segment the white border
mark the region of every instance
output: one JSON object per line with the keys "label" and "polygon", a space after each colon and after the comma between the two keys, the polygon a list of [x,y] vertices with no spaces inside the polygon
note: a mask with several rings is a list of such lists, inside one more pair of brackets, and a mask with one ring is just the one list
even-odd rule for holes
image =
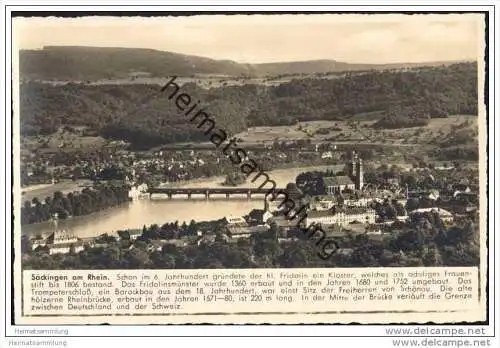
{"label": "white border", "polygon": [[[71,336],[103,335],[129,335],[148,336],[152,335],[173,336],[238,336],[269,335],[312,336],[316,335],[337,336],[354,336],[373,347],[390,345],[390,340],[362,339],[361,335],[385,336],[385,326],[368,325],[358,326],[320,326],[303,325],[299,326],[126,326],[73,326],[67,327]],[[211,7],[203,6],[194,7],[176,6],[157,6],[145,8],[141,6],[124,7],[120,6],[105,6],[96,8],[91,6],[38,6],[2,8],[3,15],[7,14],[4,39],[10,37],[10,12],[18,10],[43,11],[88,11],[92,10],[105,11],[142,11],[192,11],[196,10],[229,11],[249,11],[253,10],[274,11],[288,10],[293,11],[412,11],[472,11],[487,11],[492,9],[484,6],[471,7],[457,6],[435,6],[429,7],[424,5],[434,5],[435,1],[419,1],[424,6],[400,6],[401,3],[411,4],[415,1],[398,1],[398,6],[386,1],[388,7],[356,6],[340,7],[318,6],[312,8],[308,6],[293,7],[279,6],[261,8],[248,6],[235,8],[222,6]],[[10,200],[10,190],[5,188],[11,187],[10,147],[10,102],[5,105],[5,115],[7,122],[5,133],[5,142],[0,142],[2,157],[6,155],[0,173],[1,178],[5,172],[5,186],[0,184],[2,196]],[[489,180],[490,202],[498,197],[498,191],[494,184],[495,173],[493,163],[493,155],[496,163],[500,163],[493,147],[493,128],[489,127],[489,161],[490,167]],[[5,201],[1,200],[0,204],[6,215],[1,218],[6,228],[5,233],[1,234],[0,243],[2,250],[6,244],[8,249],[6,257],[10,261],[10,224],[11,209],[10,202],[4,207]],[[497,38],[500,38],[492,11],[490,13],[489,42],[490,70],[497,71],[498,61],[493,67],[493,53],[497,53],[493,38],[493,28]],[[489,210],[490,223],[489,227],[490,233],[489,250],[500,250],[494,231],[494,220],[496,213],[490,205]],[[1,294],[10,301],[10,272],[5,274],[5,267],[0,267],[0,274],[2,279]],[[4,308],[4,301],[0,301],[0,311],[6,314],[6,318],[2,318],[1,325],[2,336],[14,334],[14,328],[9,325],[5,333],[3,319],[10,323],[10,308]],[[499,299],[498,288],[493,291],[493,272],[495,272],[493,255],[490,253],[489,263],[490,267],[490,304],[495,298]],[[493,85],[497,86],[498,79],[490,75],[490,92],[489,96],[490,114],[490,126],[496,115],[492,114],[494,102]],[[10,78],[8,74],[1,82],[9,102],[11,87]],[[137,345],[133,338],[113,338],[113,344]],[[11,50],[8,46],[4,58],[4,64],[7,68],[7,74],[10,68]],[[354,337],[336,341],[342,348],[345,343],[353,344]],[[71,346],[88,346],[90,341],[80,342],[71,339]],[[493,321],[493,308],[490,308],[490,326],[487,331],[489,335],[494,334],[491,325]],[[306,342],[295,338],[292,344],[315,344],[309,338]],[[498,318],[499,312],[498,301],[495,301],[497,334],[499,325]],[[36,1],[17,1],[16,4],[32,4]],[[198,338],[198,343],[206,345],[210,342]],[[102,4],[102,1],[89,1],[86,3]],[[353,1],[349,3],[359,5],[366,2]],[[7,294],[2,294],[7,283]],[[92,339],[93,344],[103,339]],[[68,1],[57,1],[58,4],[64,4]],[[231,3],[225,0],[217,3]],[[163,339],[154,339],[159,343]],[[237,344],[242,344],[241,339]],[[266,1],[260,1],[261,5]]]}

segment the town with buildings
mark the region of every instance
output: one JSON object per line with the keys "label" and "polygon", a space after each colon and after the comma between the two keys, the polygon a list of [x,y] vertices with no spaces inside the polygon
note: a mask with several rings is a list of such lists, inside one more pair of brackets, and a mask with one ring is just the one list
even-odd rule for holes
{"label": "town with buildings", "polygon": [[[363,158],[353,150],[349,156],[345,155],[335,157],[350,157],[342,171],[308,172],[300,174],[295,182],[289,183],[284,190],[289,198],[302,207],[302,220],[290,219],[284,211],[281,199],[270,199],[268,194],[256,194],[262,202],[262,208],[249,211],[247,215],[241,216],[228,215],[216,221],[191,222],[189,226],[184,222],[181,226],[168,223],[160,227],[156,225],[135,230],[114,231],[89,238],[78,238],[69,231],[58,228],[58,218],[57,213],[52,216],[53,232],[46,236],[37,236],[25,241],[29,248],[24,250],[31,255],[49,254],[76,255],[94,250],[104,250],[116,246],[125,253],[137,248],[150,256],[155,253],[164,254],[173,247],[178,249],[207,248],[223,245],[233,245],[254,244],[260,238],[269,238],[279,245],[290,245],[296,243],[308,243],[313,246],[316,239],[339,240],[337,255],[353,255],[355,242],[346,242],[347,237],[356,239],[360,236],[379,243],[388,238],[397,239],[399,234],[406,233],[417,226],[423,226],[421,221],[431,221],[442,229],[467,221],[478,221],[478,193],[474,191],[474,184],[455,183],[444,185],[444,181],[452,180],[454,168],[433,169],[445,175],[440,179],[428,180],[429,173],[422,176],[422,169],[412,169],[410,173],[424,178],[425,185],[412,184],[407,172],[379,172],[379,178],[375,181],[373,175],[369,176],[373,182],[366,181]],[[152,192],[146,183],[137,181],[137,176],[133,174],[122,182],[128,189],[129,200],[154,199]],[[320,226],[323,235],[314,235],[306,232],[310,226]],[[210,193],[204,198],[209,199]]]}
{"label": "town with buildings", "polygon": [[[479,182],[480,167],[479,152],[478,63],[476,59],[413,64],[357,64],[332,60],[247,64],[168,52],[133,48],[52,46],[34,50],[20,50],[19,115],[20,119],[19,156],[20,210],[16,222],[22,227],[23,267],[44,269],[131,268],[203,268],[469,266],[479,264],[479,207],[484,209]],[[326,260],[317,255],[325,241],[335,245],[335,252]],[[242,168],[254,162],[251,175]]]}

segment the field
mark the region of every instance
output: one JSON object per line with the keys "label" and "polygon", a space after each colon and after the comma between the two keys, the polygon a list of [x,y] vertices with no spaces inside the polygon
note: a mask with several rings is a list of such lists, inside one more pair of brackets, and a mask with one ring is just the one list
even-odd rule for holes
{"label": "field", "polygon": [[371,126],[377,121],[325,121],[303,122],[293,126],[265,127],[257,127],[249,128],[248,131],[235,135],[242,139],[244,143],[271,143],[276,140],[281,141],[304,139],[310,139],[313,143],[317,142],[330,141],[340,144],[357,143],[366,143],[391,146],[409,146],[430,144],[434,145],[439,144],[452,134],[458,132],[465,132],[472,137],[468,140],[477,142],[477,117],[461,115],[444,118],[438,118],[432,119],[427,126],[397,129],[375,129]]}
{"label": "field", "polygon": [[76,134],[75,133],[60,129],[59,131],[53,134],[45,136],[44,135],[23,137],[21,141],[21,149],[24,150],[32,151],[36,149],[42,152],[52,152],[63,151],[67,152],[78,151],[88,151],[102,148],[103,146],[112,144],[114,143],[98,136],[84,136]]}
{"label": "field", "polygon": [[[241,86],[251,84],[270,86],[276,86],[283,83],[289,82],[293,79],[297,79],[311,77],[310,75],[274,77],[264,78],[241,78],[229,76],[223,76],[207,75],[209,76],[187,77],[177,77],[175,82],[181,85],[188,83],[195,83],[200,87],[205,89],[229,86]],[[133,78],[135,79],[128,78],[108,80],[88,81],[38,81],[40,82],[53,85],[64,85],[69,83],[87,85],[122,85],[137,84],[164,85],[174,76],[170,77],[153,78],[149,77]],[[333,77],[326,76],[322,78],[335,78]]]}
{"label": "field", "polygon": [[[275,141],[310,140],[313,144],[328,141],[337,144],[365,144],[382,145],[390,147],[411,147],[417,145],[441,145],[453,134],[464,134],[468,143],[477,143],[477,117],[462,115],[432,119],[428,125],[423,127],[404,128],[392,130],[388,129],[375,129],[371,126],[377,121],[366,121],[371,115],[358,115],[353,118],[354,121],[321,121],[303,122],[293,126],[253,127],[244,132],[234,135],[242,140],[242,144],[248,145],[255,144],[270,144]],[[86,151],[99,149],[105,146],[113,146],[120,147],[126,144],[109,141],[99,136],[83,136],[61,130],[57,133],[47,136],[38,136],[24,137],[20,149],[31,151],[37,149],[42,152],[73,151]],[[188,148],[196,144],[186,143],[171,146]],[[207,144],[211,149],[211,144]]]}
{"label": "field", "polygon": [[80,191],[87,186],[92,185],[92,182],[89,180],[78,180],[74,181],[66,180],[53,184],[35,185],[33,186],[22,188],[21,191],[22,194],[21,199],[22,202],[26,201],[30,201],[36,197],[41,200],[44,200],[48,196],[52,197],[55,191],[60,191],[65,194],[75,191]]}

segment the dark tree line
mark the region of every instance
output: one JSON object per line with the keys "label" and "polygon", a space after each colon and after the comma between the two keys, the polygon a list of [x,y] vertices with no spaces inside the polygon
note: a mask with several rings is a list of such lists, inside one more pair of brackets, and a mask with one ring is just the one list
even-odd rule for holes
{"label": "dark tree line", "polygon": [[[190,95],[192,100],[201,100],[200,106],[216,119],[218,127],[232,134],[242,131],[251,126],[291,125],[301,121],[326,120],[345,120],[356,114],[374,112],[385,115],[377,126],[387,128],[407,127],[426,124],[430,117],[444,117],[455,114],[477,114],[477,67],[475,63],[464,63],[443,67],[423,68],[407,71],[375,71],[345,74],[335,79],[295,79],[277,86],[251,85],[218,87],[205,90],[193,84],[182,85],[182,89]],[[51,134],[63,125],[88,125],[102,136],[130,141],[136,148],[145,148],[164,143],[209,140],[185,116],[179,113],[174,101],[168,99],[166,94],[159,93],[159,87],[154,85],[104,85],[96,86],[69,84],[58,86],[30,82],[21,84],[20,100],[22,133],[26,135]]]}
{"label": "dark tree line", "polygon": [[276,239],[280,233],[276,224],[267,232],[256,234],[247,239],[241,239],[234,243],[228,243],[222,236],[222,227],[217,227],[212,231],[216,236],[214,242],[207,244],[192,243],[182,247],[166,244],[160,250],[148,248],[157,237],[168,238],[174,235],[191,235],[202,225],[192,222],[181,227],[177,223],[160,226],[155,225],[143,229],[143,235],[136,241],[122,240],[106,247],[88,248],[78,254],[58,255],[49,255],[41,251],[30,251],[25,256],[23,265],[25,269],[118,269],[147,268],[166,269],[177,268],[188,269],[219,268],[266,268],[349,267],[400,267],[423,266],[477,266],[479,262],[479,228],[475,222],[468,220],[449,226],[442,222],[436,213],[417,214],[408,224],[400,223],[392,228],[392,233],[381,239],[373,239],[364,234],[353,235],[349,233],[338,239],[339,247],[348,252],[340,252],[325,260],[318,257],[314,241],[306,237],[281,243]]}
{"label": "dark tree line", "polygon": [[431,118],[429,113],[425,111],[421,110],[416,107],[394,107],[387,111],[386,115],[378,121],[373,125],[374,128],[385,129],[410,128],[408,127],[420,127],[424,126],[428,124]]}
{"label": "dark tree line", "polygon": [[121,186],[101,185],[94,188],[85,188],[79,193],[69,193],[65,195],[59,191],[55,192],[53,197],[46,197],[43,202],[36,198],[31,201],[25,201],[21,209],[21,221],[22,225],[46,221],[52,218],[54,214],[63,219],[72,216],[78,216],[90,214],[106,208],[112,207],[123,203],[129,201],[128,193],[129,189],[127,186]]}

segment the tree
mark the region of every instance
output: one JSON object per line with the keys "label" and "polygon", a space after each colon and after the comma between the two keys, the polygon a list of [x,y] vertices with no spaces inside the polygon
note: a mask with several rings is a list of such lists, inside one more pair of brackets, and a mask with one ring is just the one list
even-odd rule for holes
{"label": "tree", "polygon": [[279,264],[283,267],[289,268],[308,267],[309,261],[307,255],[303,249],[299,247],[295,246],[290,246],[285,249],[279,260]]}
{"label": "tree", "polygon": [[125,255],[125,259],[127,263],[127,268],[132,268],[130,269],[139,268],[143,269],[146,268],[152,264],[149,259],[149,255],[148,254],[143,248],[135,247],[126,252]]}
{"label": "tree", "polygon": [[422,259],[423,264],[428,267],[440,266],[444,264],[442,258],[441,253],[438,248],[435,244],[432,244],[423,249],[425,250],[424,251]]}
{"label": "tree", "polygon": [[276,221],[273,220],[271,223],[270,227],[269,232],[270,237],[274,240],[277,240],[279,236],[279,227]]}
{"label": "tree", "polygon": [[405,209],[409,212],[413,211],[419,208],[419,200],[414,198],[411,198],[407,200],[406,204]]}
{"label": "tree", "polygon": [[395,210],[396,214],[396,216],[404,216],[406,215],[406,211],[403,205],[400,203],[396,201],[395,200],[392,205]]}

